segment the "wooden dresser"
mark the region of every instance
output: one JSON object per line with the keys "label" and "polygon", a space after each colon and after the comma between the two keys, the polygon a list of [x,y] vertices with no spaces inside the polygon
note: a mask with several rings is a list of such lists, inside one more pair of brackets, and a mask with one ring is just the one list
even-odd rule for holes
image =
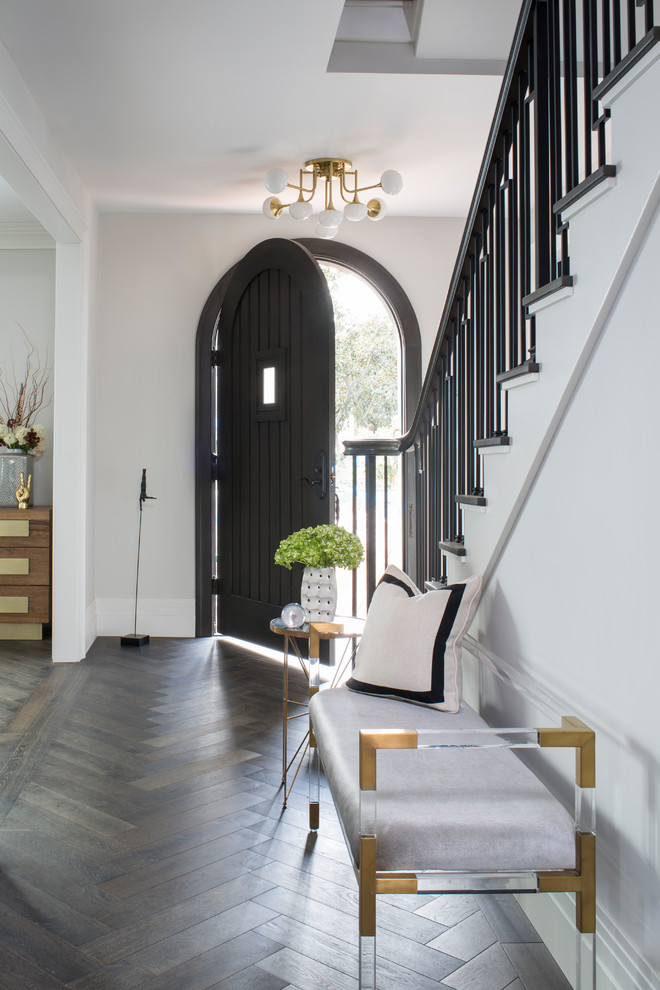
{"label": "wooden dresser", "polygon": [[0,639],[42,639],[43,625],[51,622],[51,521],[52,511],[50,507],[35,507],[22,510],[15,508],[0,508]]}

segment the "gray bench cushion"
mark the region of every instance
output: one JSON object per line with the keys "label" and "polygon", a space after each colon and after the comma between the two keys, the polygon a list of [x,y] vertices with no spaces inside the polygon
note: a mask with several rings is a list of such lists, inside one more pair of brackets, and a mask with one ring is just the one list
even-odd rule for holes
{"label": "gray bench cushion", "polygon": [[[445,750],[380,751],[377,758],[378,870],[445,870],[506,871],[575,869],[575,835],[573,818],[511,750]],[[358,737],[359,729],[425,729],[487,727],[485,722],[464,703],[455,715],[391,699],[360,695],[343,688],[323,690],[311,699],[312,722],[327,778],[356,863],[358,863],[359,829]]]}

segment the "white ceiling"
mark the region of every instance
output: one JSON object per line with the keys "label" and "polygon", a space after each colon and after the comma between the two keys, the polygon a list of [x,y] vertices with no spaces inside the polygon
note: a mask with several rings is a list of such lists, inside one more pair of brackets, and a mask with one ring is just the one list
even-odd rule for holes
{"label": "white ceiling", "polygon": [[[494,66],[502,68],[521,0],[424,0],[417,13],[422,34],[413,40],[424,54],[449,59],[442,74],[429,61],[413,72],[327,72],[345,0],[122,0],[3,0],[0,5],[0,37],[70,161],[101,210],[164,210],[258,212],[266,195],[262,178],[269,167],[285,167],[292,178],[305,159],[324,156],[348,157],[359,167],[361,184],[377,181],[384,168],[397,168],[404,177],[404,191],[391,202],[390,213],[411,216],[462,216],[466,215],[500,85]],[[392,0],[368,1],[369,9],[391,6]]]}

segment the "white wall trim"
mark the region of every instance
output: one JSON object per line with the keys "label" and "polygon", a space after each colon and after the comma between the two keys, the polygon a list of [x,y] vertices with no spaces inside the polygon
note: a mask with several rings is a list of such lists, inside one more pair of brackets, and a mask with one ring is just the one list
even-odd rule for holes
{"label": "white wall trim", "polygon": [[55,243],[53,239],[39,222],[35,221],[0,221],[0,249],[18,250],[25,249],[55,249]]}
{"label": "white wall trim", "polygon": [[[193,638],[195,634],[195,599],[144,599],[138,600],[138,632],[157,637]],[[102,636],[119,636],[133,632],[135,600],[131,598],[97,598],[95,602],[97,635]]]}
{"label": "white wall trim", "polygon": [[87,605],[85,616],[85,652],[87,653],[97,637],[98,633],[97,628],[97,614],[96,601],[94,600]]}
{"label": "white wall trim", "polygon": [[[79,240],[84,236],[87,225],[81,212],[24,125],[14,108],[0,89],[0,131],[18,159],[15,174],[5,176],[23,199],[26,182],[32,179],[38,184],[41,202],[37,203],[32,196],[26,202],[31,211],[58,240]],[[30,93],[24,97],[33,103],[35,119],[44,120]],[[14,73],[20,78],[12,62]],[[75,176],[81,191],[83,187]],[[14,186],[17,179],[20,187]]]}

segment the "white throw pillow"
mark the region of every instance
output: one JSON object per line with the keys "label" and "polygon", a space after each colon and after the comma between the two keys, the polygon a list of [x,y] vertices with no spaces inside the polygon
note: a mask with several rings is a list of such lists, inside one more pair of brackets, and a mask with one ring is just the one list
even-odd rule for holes
{"label": "white throw pillow", "polygon": [[450,712],[458,711],[461,698],[460,643],[476,611],[482,579],[477,575],[442,589],[422,593],[400,569],[389,565],[377,586],[370,605],[353,672],[346,685],[354,691],[383,696],[390,696]]}

